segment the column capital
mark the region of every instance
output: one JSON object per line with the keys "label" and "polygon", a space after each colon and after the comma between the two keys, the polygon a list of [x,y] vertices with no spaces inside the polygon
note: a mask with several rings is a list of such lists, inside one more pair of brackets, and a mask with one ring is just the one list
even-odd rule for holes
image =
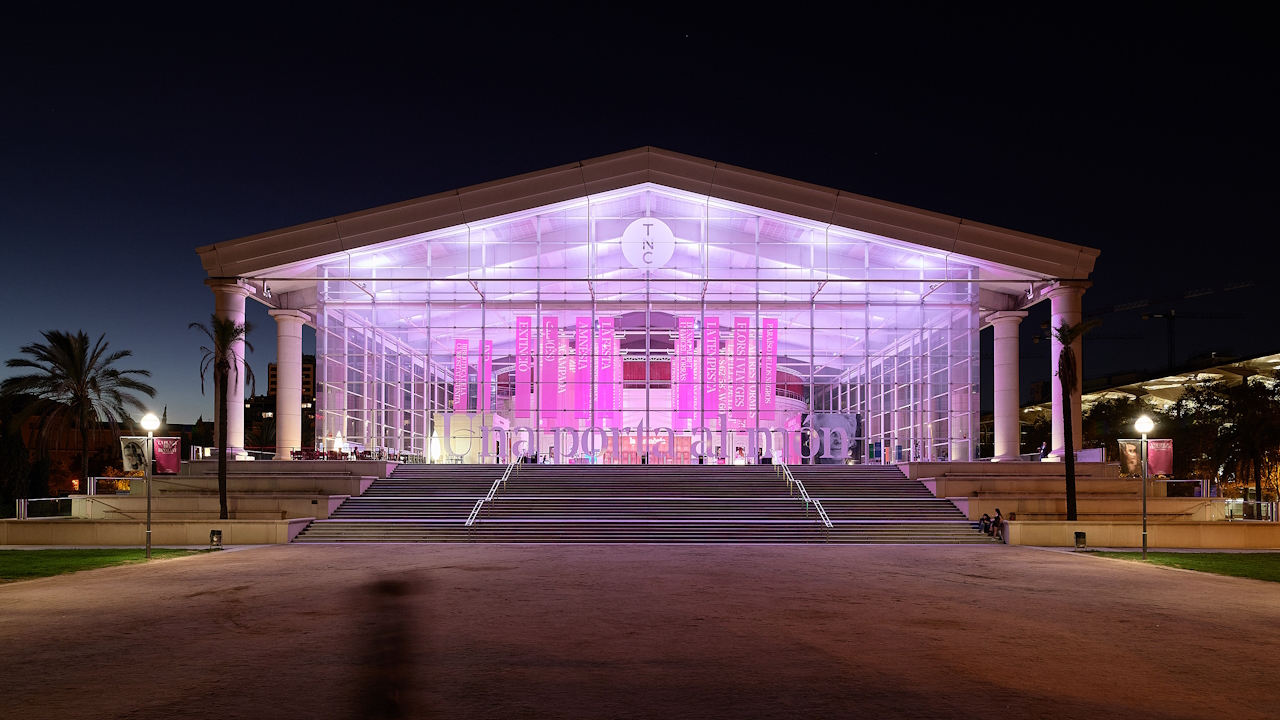
{"label": "column capital", "polygon": [[1019,324],[1028,315],[1028,311],[997,311],[986,316],[986,321],[993,325],[998,324],[1011,323],[1015,325]]}
{"label": "column capital", "polygon": [[1092,286],[1092,281],[1074,280],[1060,280],[1051,285],[1044,294],[1051,299],[1057,296],[1072,294],[1082,295],[1086,290]]}
{"label": "column capital", "polygon": [[268,311],[268,314],[274,318],[278,324],[291,321],[306,323],[311,321],[311,316],[303,311],[287,309],[273,309]]}
{"label": "column capital", "polygon": [[250,291],[242,278],[208,278],[204,282],[215,294],[220,293],[239,295],[247,297]]}

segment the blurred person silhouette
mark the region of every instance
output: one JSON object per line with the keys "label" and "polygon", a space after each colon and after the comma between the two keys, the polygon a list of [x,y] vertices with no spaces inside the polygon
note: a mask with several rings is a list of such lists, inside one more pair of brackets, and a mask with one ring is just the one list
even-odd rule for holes
{"label": "blurred person silhouette", "polygon": [[423,594],[423,585],[417,581],[395,578],[373,581],[362,588],[357,601],[358,614],[367,624],[362,628],[363,654],[358,692],[353,717],[375,719],[393,719],[427,717],[420,701],[422,678],[417,666],[419,628],[414,620],[422,615],[422,603],[418,600]]}

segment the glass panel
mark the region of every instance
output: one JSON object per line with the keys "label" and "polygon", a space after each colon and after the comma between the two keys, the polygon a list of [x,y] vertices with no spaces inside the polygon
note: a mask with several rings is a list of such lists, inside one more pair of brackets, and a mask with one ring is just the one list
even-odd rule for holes
{"label": "glass panel", "polygon": [[[650,184],[338,255],[314,265],[317,312],[319,450],[336,453],[387,452],[442,462],[506,462],[515,454],[556,462],[650,463],[751,462],[778,455],[791,462],[874,462],[971,458],[977,416],[979,268],[929,250]],[[836,446],[811,448],[796,439],[804,424],[848,436]],[[776,429],[777,442],[759,438]]]}

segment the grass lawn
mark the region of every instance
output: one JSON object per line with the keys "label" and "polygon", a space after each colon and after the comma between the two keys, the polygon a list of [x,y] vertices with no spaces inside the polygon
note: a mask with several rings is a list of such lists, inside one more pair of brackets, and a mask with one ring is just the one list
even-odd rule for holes
{"label": "grass lawn", "polygon": [[[1280,582],[1280,553],[1187,553],[1153,552],[1148,551],[1147,563],[1169,567],[1276,582]],[[1141,562],[1141,552],[1096,552],[1098,556]]]}
{"label": "grass lawn", "polygon": [[[37,550],[0,550],[0,583],[4,583],[50,576],[90,569],[145,562],[145,550],[141,548],[119,549],[59,549]],[[207,552],[206,550],[166,549],[152,548],[153,560],[187,556]]]}

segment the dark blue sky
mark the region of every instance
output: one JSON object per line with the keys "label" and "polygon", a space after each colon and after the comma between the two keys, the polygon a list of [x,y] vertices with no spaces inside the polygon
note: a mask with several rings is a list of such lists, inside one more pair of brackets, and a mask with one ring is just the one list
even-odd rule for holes
{"label": "dark blue sky", "polygon": [[[7,11],[0,23],[0,303],[0,358],[52,328],[106,332],[114,347],[132,349],[176,422],[211,414],[212,400],[199,394],[199,339],[186,323],[207,319],[213,304],[194,250],[197,246],[648,144],[1103,249],[1085,310],[1197,287],[1252,279],[1254,287],[1171,306],[1186,312],[1240,312],[1242,320],[1188,320],[1178,328],[1178,359],[1209,351],[1255,354],[1280,349],[1274,299],[1277,91],[1276,22],[1261,10],[1167,7],[1074,14],[994,14],[916,9],[897,15],[851,9],[844,15],[707,15],[652,5],[615,17],[605,10],[558,16],[539,10],[466,14],[320,10],[301,4],[270,12],[163,6],[139,13],[42,5],[40,11]],[[1085,375],[1165,365],[1165,326],[1130,313],[1109,315],[1099,333],[1143,335],[1143,340],[1096,340],[1085,351]],[[1024,322],[1024,381],[1048,378],[1047,345],[1029,343],[1042,318]],[[253,364],[261,374],[274,356],[274,322],[257,309]]]}

